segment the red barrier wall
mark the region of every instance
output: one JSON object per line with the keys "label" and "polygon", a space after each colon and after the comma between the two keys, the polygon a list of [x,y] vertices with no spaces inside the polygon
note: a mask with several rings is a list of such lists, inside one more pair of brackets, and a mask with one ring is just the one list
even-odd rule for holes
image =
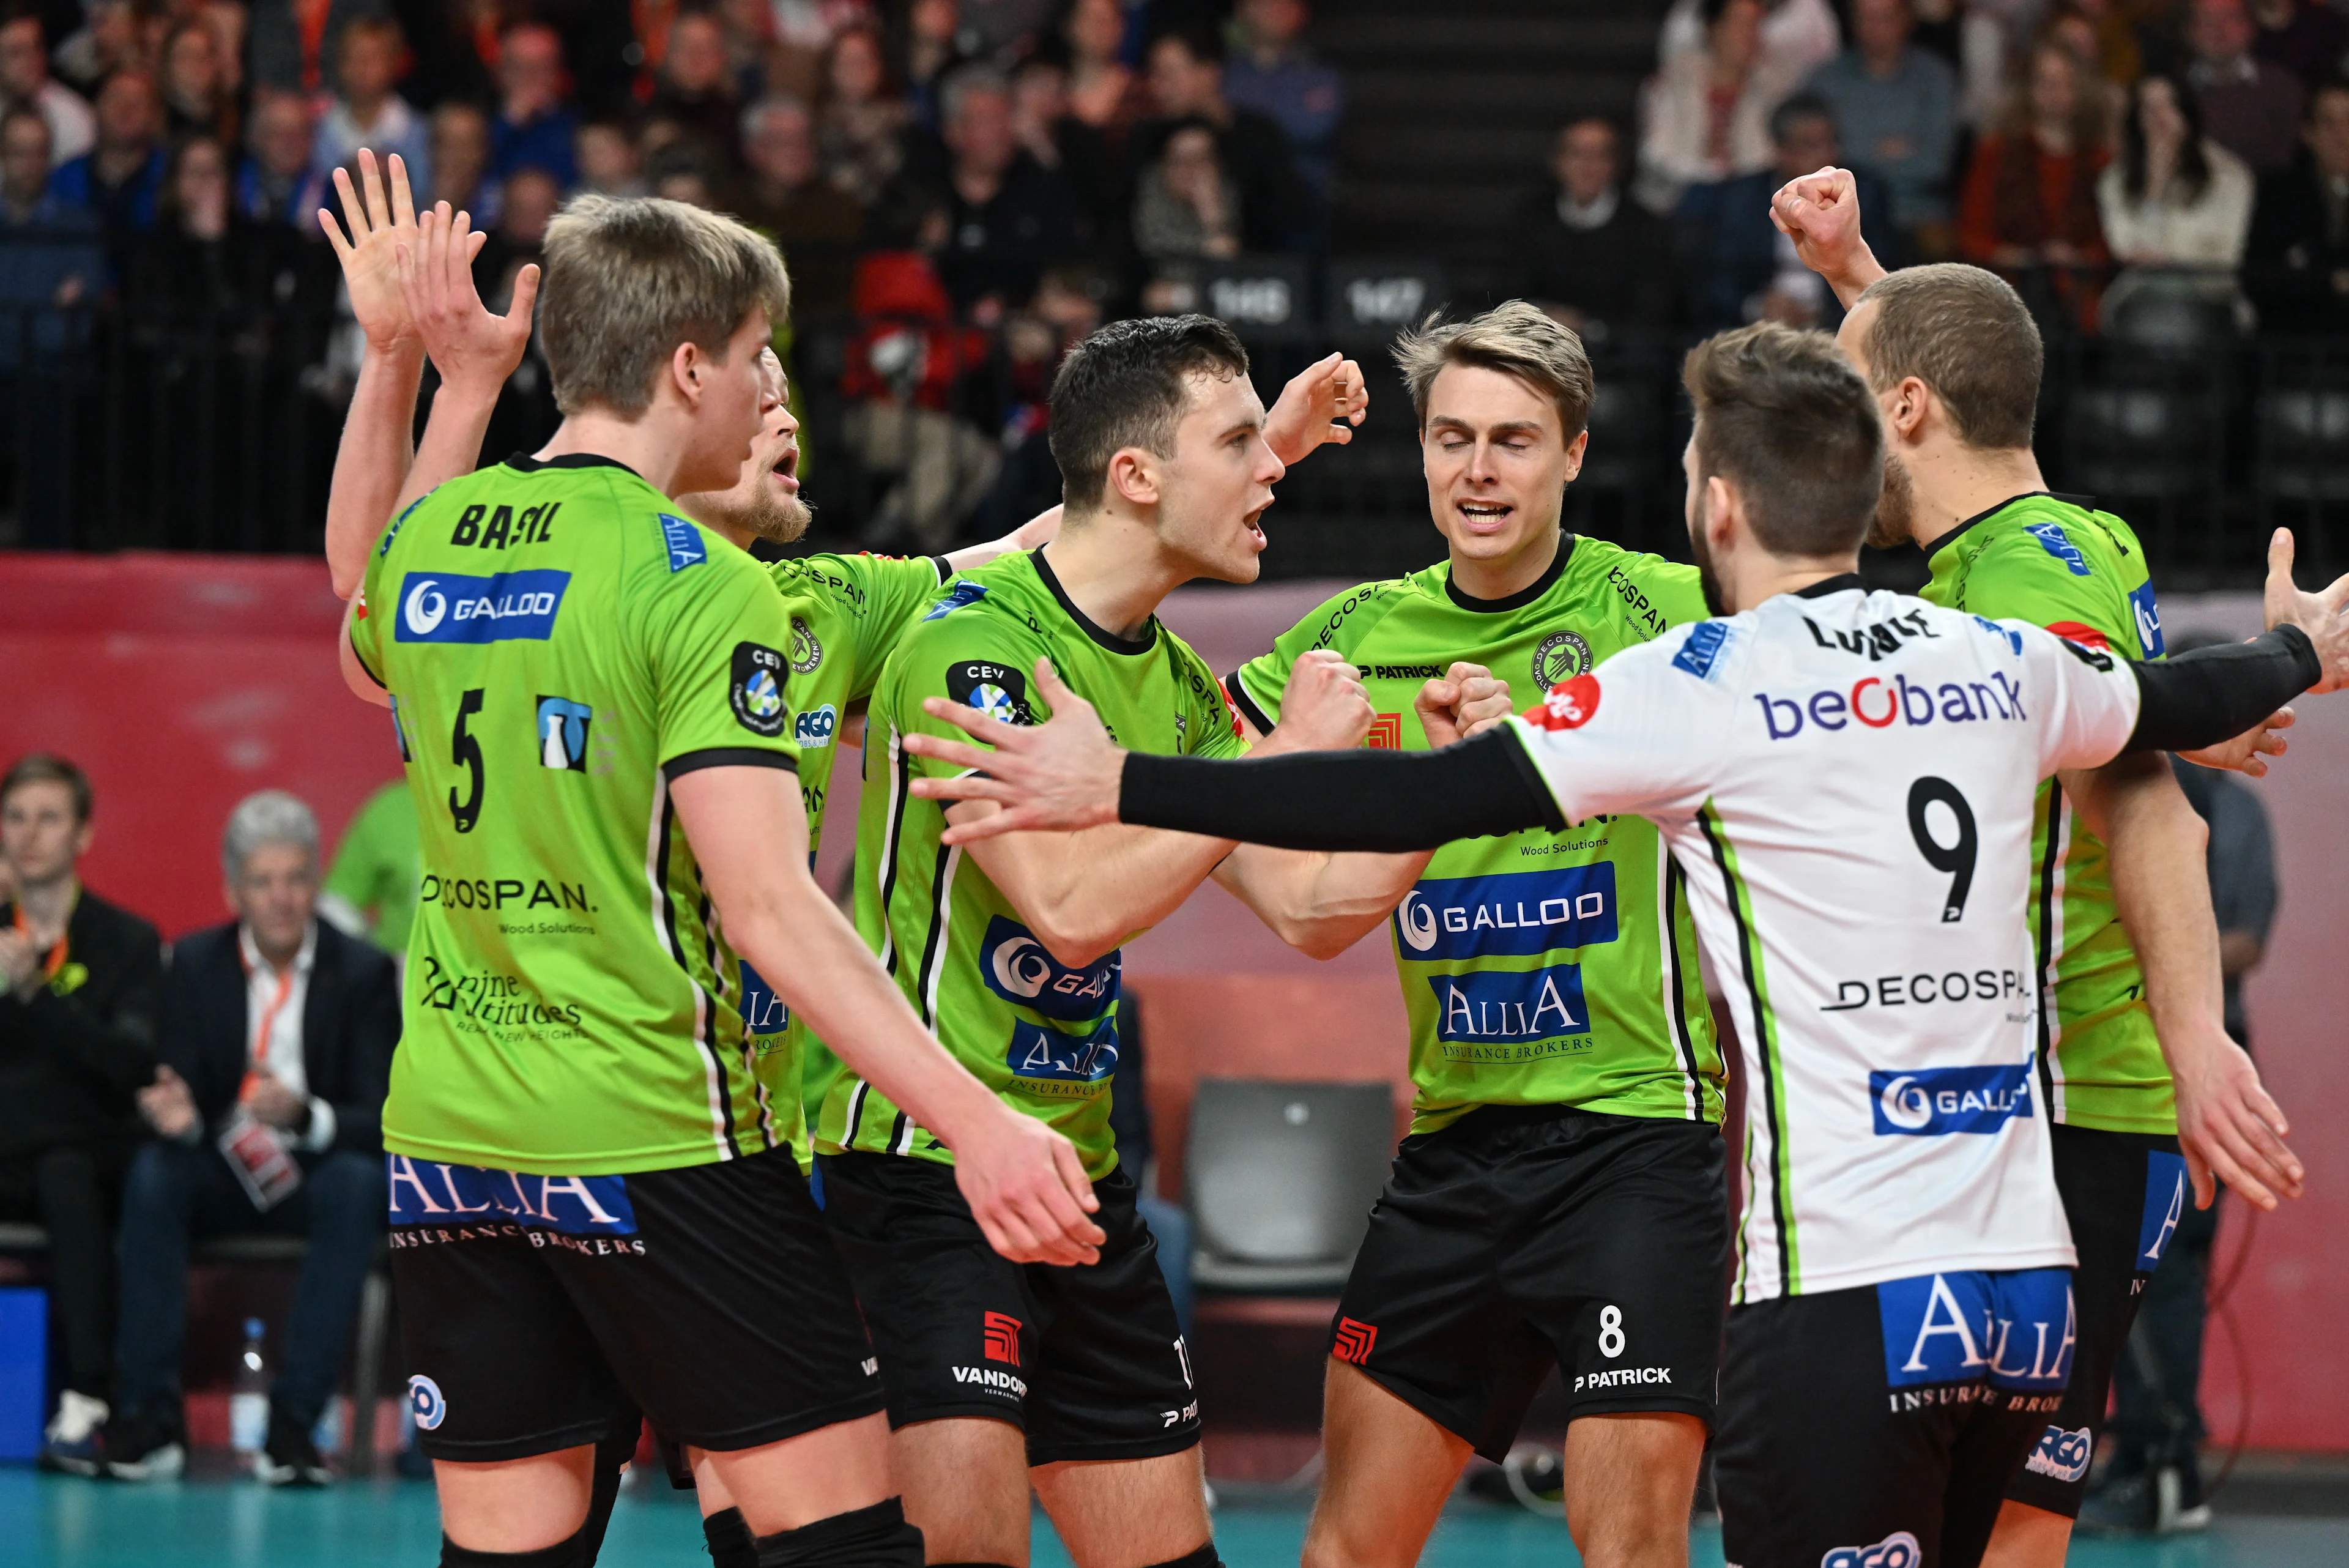
{"label": "red barrier wall", "polygon": [[[85,867],[91,885],[179,933],[222,919],[216,843],[228,809],[250,790],[285,786],[312,802],[331,841],[367,794],[398,772],[388,716],[344,691],[332,650],[339,613],[321,563],[296,560],[135,555],[86,557],[0,555],[0,764],[32,748],[63,751],[90,771],[98,792],[98,842]],[[2260,1447],[2349,1450],[2349,1342],[2334,1331],[2349,1315],[2349,1145],[2333,1126],[2349,1099],[2349,1065],[2338,1021],[2349,1012],[2349,969],[2337,953],[2349,921],[2349,815],[2341,810],[2349,766],[2349,698],[2303,701],[2291,755],[2258,789],[2275,820],[2283,907],[2267,960],[2249,986],[2260,1060],[2309,1168],[2310,1196],[2251,1227],[2233,1200],[2219,1244],[2222,1270],[2248,1238],[2252,1245],[2224,1323],[2213,1324],[2205,1394],[2215,1438],[2230,1439],[2249,1398],[2249,1441]],[[1394,1077],[1403,1023],[1382,932],[1322,966],[1281,947],[1227,896],[1211,886],[1127,950],[1127,969],[1157,1026],[1154,1097],[1171,1124],[1189,1075],[1263,1069],[1268,1076]],[[1263,648],[1336,585],[1274,584],[1242,592],[1187,589],[1168,604],[1165,618],[1223,672]],[[2258,607],[2247,595],[2165,601],[2170,628],[2256,629]],[[854,805],[836,796],[823,868],[831,886],[851,858]],[[834,788],[853,799],[859,754],[844,751]]]}

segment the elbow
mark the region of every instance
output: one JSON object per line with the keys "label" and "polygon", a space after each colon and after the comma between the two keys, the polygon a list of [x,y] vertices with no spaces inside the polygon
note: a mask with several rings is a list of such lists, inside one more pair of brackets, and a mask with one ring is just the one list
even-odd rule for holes
{"label": "elbow", "polygon": [[1030,931],[1053,960],[1067,970],[1084,970],[1116,949],[1125,933],[1122,930],[1107,931],[1083,929],[1079,926],[1049,919],[1030,922]]}
{"label": "elbow", "polygon": [[358,590],[363,581],[364,571],[347,569],[329,559],[330,584],[338,600],[347,603]]}

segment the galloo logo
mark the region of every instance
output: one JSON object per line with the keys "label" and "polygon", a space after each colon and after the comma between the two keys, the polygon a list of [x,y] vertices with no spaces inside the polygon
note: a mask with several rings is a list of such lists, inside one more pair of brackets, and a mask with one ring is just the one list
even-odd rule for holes
{"label": "galloo logo", "polygon": [[1926,1127],[1932,1121],[1933,1108],[1930,1095],[1910,1075],[1899,1075],[1886,1083],[1879,1098],[1879,1110],[1884,1119],[1900,1129],[1913,1131]]}
{"label": "galloo logo", "polygon": [[1820,1568],[1917,1568],[1923,1561],[1920,1546],[1916,1536],[1905,1530],[1892,1533],[1878,1542],[1869,1545],[1835,1548],[1823,1554]]}
{"label": "galloo logo", "polygon": [[429,1431],[437,1429],[445,1418],[447,1408],[442,1393],[432,1378],[422,1375],[413,1375],[409,1381],[409,1399],[415,1425],[419,1430]]}
{"label": "galloo logo", "polygon": [[2061,1481],[2075,1482],[2085,1477],[2095,1450],[2091,1432],[2086,1426],[2074,1431],[2050,1425],[2025,1462],[2026,1472],[2045,1475]]}
{"label": "galloo logo", "polygon": [[405,603],[403,613],[407,627],[415,637],[429,637],[444,620],[448,606],[446,596],[438,589],[436,578],[419,578],[411,588]]}
{"label": "galloo logo", "polygon": [[1596,715],[1602,692],[1595,674],[1583,674],[1552,687],[1541,703],[1525,714],[1526,722],[1547,730],[1578,729]]}

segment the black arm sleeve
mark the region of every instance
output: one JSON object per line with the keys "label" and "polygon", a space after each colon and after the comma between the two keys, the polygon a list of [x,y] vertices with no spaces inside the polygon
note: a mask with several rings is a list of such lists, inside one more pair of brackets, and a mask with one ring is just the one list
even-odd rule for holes
{"label": "black arm sleeve", "polygon": [[2125,751],[2189,751],[2212,745],[2245,732],[2322,678],[2323,665],[2310,639],[2298,627],[2286,625],[2248,642],[2199,649],[2163,661],[2133,663],[2142,694],[2139,716]]}
{"label": "black arm sleeve", "polygon": [[1457,839],[1566,826],[1553,798],[1515,732],[1500,727],[1436,752],[1407,753],[1382,750],[1314,752],[1234,761],[1130,753],[1123,765],[1119,812],[1122,822],[1298,850],[1400,853],[1432,848]]}

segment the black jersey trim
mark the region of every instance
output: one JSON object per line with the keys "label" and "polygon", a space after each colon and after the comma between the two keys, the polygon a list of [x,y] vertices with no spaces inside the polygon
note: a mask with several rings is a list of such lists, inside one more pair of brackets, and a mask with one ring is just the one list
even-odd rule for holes
{"label": "black jersey trim", "polygon": [[1754,1059],[1759,1064],[1771,1147],[1765,1157],[1773,1190],[1770,1217],[1774,1227],[1778,1267],[1778,1292],[1783,1295],[1794,1294],[1788,1233],[1785,1185],[1781,1177],[1779,1154],[1783,1138],[1779,1086],[1772,1066],[1768,1030],[1755,971],[1754,934],[1748,927],[1739,895],[1738,877],[1729,864],[1724,836],[1719,832],[1710,806],[1698,811],[1695,818],[1723,878],[1725,901],[1738,937],[1741,968],[1753,1013]]}
{"label": "black jersey trim", "polygon": [[2054,929],[2056,877],[2062,862],[2062,820],[2066,806],[2060,779],[2053,776],[2046,781],[2048,794],[2045,849],[2037,870],[2035,940],[2038,980],[2037,1012],[2038,1075],[2044,1107],[2052,1124],[2055,1118],[2053,1060],[2056,1044],[2050,1014],[2056,983],[2057,955]]}
{"label": "black jersey trim", "polygon": [[2042,490],[2017,493],[1961,521],[1941,535],[1922,546],[1922,551],[1928,561],[1972,527],[1990,519],[2018,502],[2039,497],[2044,497],[2077,507],[2085,513],[2096,510],[2095,496]]}
{"label": "black jersey trim", "polygon": [[1670,997],[1670,1013],[1674,1042],[1691,1090],[1692,1121],[1706,1121],[1704,1093],[1687,1019],[1684,992],[1685,988],[1677,940],[1676,919],[1682,892],[1682,874],[1669,847],[1660,843],[1659,851],[1664,861],[1663,932],[1661,943],[1664,977]]}
{"label": "black jersey trim", "polygon": [[675,816],[673,798],[665,787],[661,792],[654,861],[647,870],[656,876],[663,932],[669,953],[688,981],[700,995],[701,1027],[695,1032],[695,1042],[719,1079],[718,1105],[721,1135],[719,1141],[724,1158],[737,1158],[740,1154],[732,1113],[730,1075],[715,1042],[716,997],[702,989],[690,971],[678,928],[675,896],[667,885],[667,869],[671,858]]}
{"label": "black jersey trim", "polygon": [[1444,594],[1454,606],[1471,612],[1484,614],[1506,613],[1529,606],[1546,595],[1559,580],[1574,551],[1578,535],[1562,532],[1552,563],[1536,581],[1521,589],[1499,598],[1485,599],[1469,596],[1458,587],[1448,566],[1444,575]]}
{"label": "black jersey trim", "polygon": [[1063,610],[1092,640],[1111,653],[1131,656],[1147,653],[1155,646],[1159,624],[1154,615],[1148,620],[1145,636],[1138,639],[1123,638],[1099,626],[1075,605],[1054,573],[1044,552],[1040,549],[1027,556],[1044,586],[1048,588]]}
{"label": "black jersey trim", "polygon": [[926,557],[937,569],[938,586],[943,587],[956,575],[956,570],[951,562],[946,556],[940,555]]}
{"label": "black jersey trim", "polygon": [[799,761],[792,754],[765,749],[740,747],[704,748],[682,753],[662,764],[662,774],[671,783],[688,774],[709,768],[737,766],[753,766],[777,769],[796,774]]}
{"label": "black jersey trim", "polygon": [[899,950],[890,909],[901,861],[905,818],[910,793],[910,755],[903,746],[901,737],[893,730],[890,742],[894,758],[891,808],[878,888],[883,944],[881,957],[885,972],[894,977],[897,971]]}
{"label": "black jersey trim", "polygon": [[1812,599],[1823,597],[1832,594],[1853,589],[1866,590],[1866,583],[1857,572],[1847,572],[1824,578],[1794,592],[1793,597]]}
{"label": "black jersey trim", "polygon": [[[745,1017],[740,1054],[745,1080],[750,1085],[757,1110],[761,1151],[771,1151],[776,1146],[771,1103],[756,1072],[754,1049]],[[704,934],[705,959],[712,976],[711,996],[713,1002],[728,998],[721,945],[713,907],[705,884],[697,906]],[[709,1009],[709,1029],[712,1044],[716,1044],[716,1007]],[[742,1017],[741,1000],[739,995],[732,999],[738,1019]]]}
{"label": "black jersey trim", "polygon": [[[388,685],[368,664],[364,655],[358,649],[355,636],[347,639],[355,661],[370,680],[380,690],[388,691]],[[356,623],[351,629],[356,632]]]}
{"label": "black jersey trim", "polygon": [[1235,670],[1221,682],[1226,694],[1241,715],[1263,735],[1268,735],[1277,726],[1277,722],[1268,716],[1256,701],[1247,691],[1239,670]]}
{"label": "black jersey trim", "polygon": [[543,460],[517,452],[506,459],[503,465],[523,472],[533,472],[553,470],[580,470],[595,468],[611,468],[641,478],[632,467],[615,459],[589,452],[566,453]]}
{"label": "black jersey trim", "polygon": [[925,1027],[935,1030],[938,1023],[932,1010],[930,978],[933,965],[938,961],[949,920],[946,904],[948,888],[948,873],[960,850],[939,845],[934,857],[929,902],[929,924],[925,938],[921,958],[914,978],[916,994],[917,1012]]}

